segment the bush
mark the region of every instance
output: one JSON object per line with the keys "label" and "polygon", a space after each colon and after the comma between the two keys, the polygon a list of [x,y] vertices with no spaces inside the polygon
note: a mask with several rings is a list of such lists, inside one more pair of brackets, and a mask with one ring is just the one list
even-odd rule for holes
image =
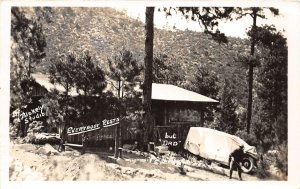
{"label": "bush", "polygon": [[45,127],[44,128],[43,122],[39,121],[33,121],[33,122],[29,124],[29,127],[27,133],[30,134],[39,133],[43,132]]}
{"label": "bush", "polygon": [[270,173],[268,170],[269,170],[270,164],[266,161],[263,159],[262,159],[259,161],[258,162],[257,168],[255,173],[257,174],[255,175],[261,179],[267,178],[270,177],[271,174]]}
{"label": "bush", "polygon": [[282,179],[286,179],[288,174],[288,161],[287,156],[288,152],[287,145],[285,142],[277,147],[278,148],[277,152],[279,152],[275,154],[275,166],[278,170],[279,175]]}
{"label": "bush", "polygon": [[43,124],[43,122],[39,121],[32,121],[34,122],[30,123],[27,131],[27,136],[21,141],[24,143],[34,143],[36,138],[35,135],[35,133],[43,132],[42,131],[44,127]]}
{"label": "bush", "polygon": [[266,178],[270,177],[281,180],[286,180],[287,178],[288,171],[287,158],[287,148],[286,144],[282,144],[264,154],[258,164],[257,170],[256,171],[256,175],[260,178]]}
{"label": "bush", "polygon": [[10,137],[17,137],[18,129],[20,123],[18,122],[15,123],[15,122],[12,124],[10,124],[9,131],[9,132]]}
{"label": "bush", "polygon": [[18,129],[20,128],[21,124],[21,120],[16,116],[15,115],[12,119],[11,123],[10,121],[9,133],[10,137],[19,137],[17,136],[18,134]]}

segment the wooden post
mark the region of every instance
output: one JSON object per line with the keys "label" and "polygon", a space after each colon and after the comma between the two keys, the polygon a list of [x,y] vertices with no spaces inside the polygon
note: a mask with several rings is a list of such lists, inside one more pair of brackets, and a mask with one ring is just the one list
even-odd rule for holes
{"label": "wooden post", "polygon": [[163,125],[167,125],[168,123],[167,107],[167,103],[165,100],[163,103]]}
{"label": "wooden post", "polygon": [[200,107],[198,110],[200,114],[200,127],[203,127],[204,125],[204,114],[203,110],[202,105],[198,106]]}

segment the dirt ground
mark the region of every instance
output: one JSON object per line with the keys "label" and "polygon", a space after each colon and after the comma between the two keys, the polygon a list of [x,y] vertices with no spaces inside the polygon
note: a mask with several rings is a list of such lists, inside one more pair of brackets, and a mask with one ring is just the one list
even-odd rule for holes
{"label": "dirt ground", "polygon": [[[233,179],[229,180],[228,176],[229,170],[218,166],[214,164],[206,168],[196,163],[191,163],[184,159],[179,157],[171,157],[158,159],[153,156],[146,156],[140,152],[130,152],[132,151],[123,152],[123,159],[114,159],[112,151],[105,151],[88,150],[82,155],[79,150],[69,149],[64,152],[58,152],[51,146],[47,144],[42,146],[38,146],[30,144],[17,144],[10,142],[10,156],[9,177],[10,181],[98,181],[151,181],[155,180],[182,181],[237,181],[238,176],[236,171],[233,174]],[[248,174],[243,174],[244,181],[257,181],[262,180],[255,176]]]}

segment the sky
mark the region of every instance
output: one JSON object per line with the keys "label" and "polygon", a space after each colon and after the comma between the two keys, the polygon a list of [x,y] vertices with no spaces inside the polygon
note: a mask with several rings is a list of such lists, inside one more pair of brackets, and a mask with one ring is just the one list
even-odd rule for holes
{"label": "sky", "polygon": [[[201,27],[199,26],[198,22],[188,21],[180,14],[174,14],[166,18],[164,11],[159,12],[155,9],[154,17],[154,21],[155,27],[162,29],[168,29],[174,31],[173,26],[177,29],[182,30],[188,29],[194,31],[203,31]],[[220,22],[219,26],[219,30],[224,33],[228,36],[235,37],[245,38],[247,37],[245,32],[247,28],[251,26],[252,22],[252,18],[248,15],[247,17],[237,21],[235,19],[234,21]],[[288,24],[287,19],[288,19],[289,7],[283,6],[279,8],[280,15],[275,17],[268,11],[266,11],[267,17],[269,19],[258,19],[258,25],[267,24],[272,24],[280,31],[286,36],[286,29],[288,28]],[[133,7],[124,8],[126,12],[127,10],[127,15],[133,18],[138,19],[144,23],[145,17],[145,6],[135,6]]]}

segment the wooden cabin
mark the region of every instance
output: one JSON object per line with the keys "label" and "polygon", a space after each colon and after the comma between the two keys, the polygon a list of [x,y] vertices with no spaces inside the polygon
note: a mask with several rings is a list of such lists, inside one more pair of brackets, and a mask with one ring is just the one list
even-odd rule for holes
{"label": "wooden cabin", "polygon": [[[166,145],[172,148],[179,148],[184,142],[190,127],[203,126],[203,122],[201,108],[206,106],[210,103],[219,103],[215,100],[194,92],[190,91],[174,85],[152,83],[152,107],[155,124],[154,133],[156,140],[156,145]],[[114,146],[115,127],[111,127],[109,128],[105,128],[86,133],[89,139],[90,146]],[[33,78],[35,79],[36,83],[34,87],[33,93],[36,98],[40,98],[52,89],[55,89],[63,93],[65,89],[61,86],[51,84],[47,76],[42,74],[33,74]],[[134,123],[124,122],[122,126],[122,136],[123,144],[137,140],[136,132],[139,123]],[[82,141],[82,134],[68,136],[68,142],[80,144]],[[99,112],[95,111],[94,114],[97,119],[93,119],[92,122],[99,123],[104,119],[101,115],[101,112],[98,108]],[[87,121],[86,123],[76,121],[71,123],[73,127],[79,127],[84,124],[92,124]],[[78,98],[79,95],[74,88],[69,95],[73,98]]]}
{"label": "wooden cabin", "polygon": [[178,87],[174,85],[166,84],[162,84],[152,83],[152,107],[155,119],[155,128],[156,142],[155,140],[156,145],[166,145],[170,148],[180,148],[184,142],[190,127],[203,126],[203,119],[200,119],[203,117],[201,109],[206,106],[210,103],[218,103],[218,101],[194,92]]}

